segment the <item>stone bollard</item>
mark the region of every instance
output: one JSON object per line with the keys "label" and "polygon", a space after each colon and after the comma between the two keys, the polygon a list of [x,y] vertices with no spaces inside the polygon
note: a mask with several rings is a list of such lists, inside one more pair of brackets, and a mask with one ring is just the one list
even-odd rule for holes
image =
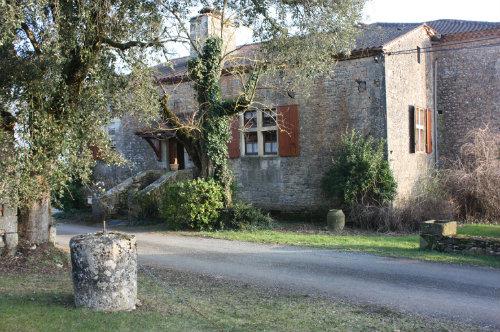
{"label": "stone bollard", "polygon": [[137,298],[137,265],[136,261],[137,251],[135,236],[126,235],[114,232],[107,233],[99,232],[72,237],[70,243],[75,305],[89,308],[95,311],[105,311],[110,312],[135,310]]}

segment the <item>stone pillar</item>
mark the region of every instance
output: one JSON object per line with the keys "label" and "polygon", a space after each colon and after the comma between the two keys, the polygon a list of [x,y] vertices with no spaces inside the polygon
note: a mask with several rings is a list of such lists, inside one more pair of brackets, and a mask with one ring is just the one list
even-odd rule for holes
{"label": "stone pillar", "polygon": [[107,233],[100,232],[74,236],[70,241],[75,306],[83,306],[96,311],[105,311],[110,312],[135,310],[137,298],[137,249],[135,236],[113,232]]}
{"label": "stone pillar", "polygon": [[16,187],[17,180],[16,178],[15,149],[14,144],[15,138],[14,133],[15,123],[15,119],[10,113],[0,110],[0,255],[5,253],[10,254],[16,254],[18,243],[18,219],[15,190],[11,190]]}

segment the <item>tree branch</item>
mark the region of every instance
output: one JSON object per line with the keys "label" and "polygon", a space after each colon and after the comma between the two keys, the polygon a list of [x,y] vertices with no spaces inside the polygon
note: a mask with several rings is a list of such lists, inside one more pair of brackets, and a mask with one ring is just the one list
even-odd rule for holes
{"label": "tree branch", "polygon": [[163,40],[155,40],[147,42],[139,41],[130,41],[122,43],[117,41],[115,41],[109,38],[104,36],[100,36],[99,38],[102,43],[121,50],[124,51],[134,47],[139,47],[143,48],[161,45],[168,42],[177,42],[184,43],[187,41],[184,41],[179,38],[175,38]]}
{"label": "tree branch", "polygon": [[33,32],[26,23],[22,23],[21,26],[23,30],[26,34],[28,39],[29,39],[31,44],[35,51],[35,53],[40,59],[42,56],[42,50],[39,43],[38,42],[34,33]]}

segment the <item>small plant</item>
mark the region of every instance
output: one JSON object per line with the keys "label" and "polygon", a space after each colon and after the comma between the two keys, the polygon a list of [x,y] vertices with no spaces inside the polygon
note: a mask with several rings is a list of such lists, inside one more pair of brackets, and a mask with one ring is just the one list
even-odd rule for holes
{"label": "small plant", "polygon": [[342,138],[340,150],[333,162],[333,167],[327,172],[322,181],[322,188],[324,192],[335,200],[335,202],[344,208],[354,204],[360,204],[381,205],[394,199],[396,194],[396,183],[394,179],[388,163],[384,158],[384,139],[377,144],[371,136],[364,137],[353,130],[350,134],[345,134]]}
{"label": "small plant", "polygon": [[160,210],[161,216],[165,218],[166,222],[176,227],[186,227],[199,230],[211,230],[220,228],[220,222],[219,221],[220,209],[224,206],[225,194],[224,188],[218,184],[213,178],[196,178],[198,179],[189,180],[169,185],[166,189],[165,194],[162,199],[161,209]]}
{"label": "small plant", "polygon": [[220,220],[223,227],[227,229],[239,229],[243,230],[254,229],[269,229],[273,228],[273,218],[268,214],[250,204],[246,204],[239,202],[237,202],[230,207],[222,211]]}

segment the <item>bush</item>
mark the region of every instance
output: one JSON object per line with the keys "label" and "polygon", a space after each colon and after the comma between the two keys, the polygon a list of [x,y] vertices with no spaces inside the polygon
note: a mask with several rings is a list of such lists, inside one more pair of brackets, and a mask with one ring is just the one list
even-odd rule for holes
{"label": "bush", "polygon": [[75,181],[70,183],[65,190],[61,192],[56,194],[52,201],[54,206],[62,208],[65,212],[69,212],[73,210],[80,210],[89,209],[86,201],[87,195],[86,196],[87,191],[84,185],[79,181]]}
{"label": "bush", "polygon": [[456,215],[456,208],[452,201],[446,198],[446,193],[443,184],[443,177],[440,173],[436,172],[419,181],[420,185],[410,197],[399,199],[396,205],[368,205],[356,204],[351,206],[348,215],[348,221],[358,227],[363,228],[372,229],[385,232],[390,231],[407,232],[419,230],[421,222],[432,219],[446,220],[453,219]]}
{"label": "bush", "polygon": [[273,227],[273,219],[269,215],[254,207],[253,205],[239,202],[222,211],[220,220],[223,227],[227,229],[241,229],[245,230],[250,229],[269,229]]}
{"label": "bush", "polygon": [[198,178],[192,180],[188,180],[167,186],[165,195],[162,199],[160,214],[170,224],[177,227],[187,227],[199,230],[211,230],[220,228],[220,224],[219,220],[220,210],[224,204],[225,195],[224,188],[218,184],[213,178],[208,179]]}
{"label": "bush", "polygon": [[341,147],[337,156],[333,161],[333,167],[327,172],[322,181],[322,188],[325,193],[334,199],[336,203],[345,208],[351,205],[358,204],[366,204],[378,206],[393,200],[396,194],[396,184],[389,166],[388,162],[384,160],[383,147],[384,149],[384,141],[382,140],[377,144],[371,136],[365,138],[353,130],[350,135],[346,134],[342,136]]}
{"label": "bush", "polygon": [[447,172],[446,185],[448,193],[452,199],[456,202],[460,209],[460,216],[465,219],[480,219],[498,223],[500,220],[500,149],[500,135],[488,126],[484,127],[486,128],[470,130],[465,137],[465,143],[461,146],[458,158],[453,162],[451,167]]}

